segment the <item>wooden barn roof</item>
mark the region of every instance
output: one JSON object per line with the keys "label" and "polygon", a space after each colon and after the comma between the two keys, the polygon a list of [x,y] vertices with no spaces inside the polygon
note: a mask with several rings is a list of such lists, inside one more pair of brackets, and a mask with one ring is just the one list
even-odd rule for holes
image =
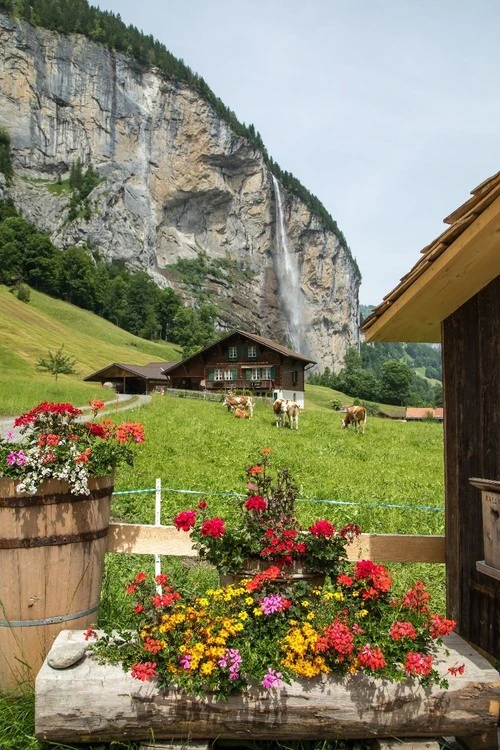
{"label": "wooden barn roof", "polygon": [[441,322],[500,274],[500,171],[471,190],[471,198],[443,220],[450,226],[432,242],[421,250],[422,256],[398,284],[371,313],[361,326],[367,341],[439,342],[441,338]]}
{"label": "wooden barn roof", "polygon": [[208,351],[221,343],[230,339],[237,335],[242,336],[256,343],[278,352],[290,358],[303,361],[306,364],[317,364],[308,357],[293,350],[287,348],[271,340],[255,334],[244,331],[240,329],[235,329],[222,338],[200,350],[194,354],[185,359],[181,362],[171,363],[169,368],[164,368],[166,372],[174,369],[178,366],[182,365],[201,354]]}
{"label": "wooden barn roof", "polygon": [[163,372],[175,363],[169,362],[152,362],[145,365],[118,363],[112,363],[84,378],[85,381],[100,380],[113,368],[117,367],[139,377],[149,380],[167,380]]}

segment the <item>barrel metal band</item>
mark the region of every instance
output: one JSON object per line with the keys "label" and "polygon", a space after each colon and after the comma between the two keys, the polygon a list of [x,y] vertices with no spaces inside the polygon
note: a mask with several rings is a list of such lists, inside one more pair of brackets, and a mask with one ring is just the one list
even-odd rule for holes
{"label": "barrel metal band", "polygon": [[80,618],[96,612],[99,606],[99,602],[97,604],[87,609],[74,613],[37,620],[28,620],[20,621],[12,620],[10,621],[0,620],[0,627],[26,627],[46,625],[54,624],[68,621]]}
{"label": "barrel metal band", "polygon": [[107,536],[109,527],[98,530],[58,536],[54,535],[47,537],[39,537],[20,539],[0,539],[0,549],[35,548],[41,547],[56,546],[81,542],[92,541]]}
{"label": "barrel metal band", "polygon": [[43,506],[61,503],[71,503],[89,500],[99,499],[112,495],[114,487],[111,485],[106,487],[91,490],[89,494],[85,494],[77,495],[70,492],[49,494],[45,495],[38,495],[23,497],[14,497],[0,498],[0,508],[10,507],[15,508]]}

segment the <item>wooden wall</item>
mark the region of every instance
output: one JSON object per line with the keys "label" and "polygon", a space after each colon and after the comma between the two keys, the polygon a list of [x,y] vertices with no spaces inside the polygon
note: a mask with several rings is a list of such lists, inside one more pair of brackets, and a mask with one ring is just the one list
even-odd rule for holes
{"label": "wooden wall", "polygon": [[500,581],[476,571],[476,561],[484,559],[480,491],[469,484],[470,477],[500,480],[500,277],[498,277],[443,322],[442,339],[445,420],[446,559],[447,577],[447,607],[449,616],[457,620],[457,630],[460,635],[495,658],[500,658]]}

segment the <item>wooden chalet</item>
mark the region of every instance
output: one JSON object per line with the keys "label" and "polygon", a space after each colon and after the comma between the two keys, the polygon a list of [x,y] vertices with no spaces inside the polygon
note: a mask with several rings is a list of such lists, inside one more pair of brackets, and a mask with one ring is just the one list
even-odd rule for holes
{"label": "wooden chalet", "polygon": [[215,343],[208,346],[182,361],[164,369],[164,373],[169,380],[170,387],[178,389],[217,391],[241,390],[259,395],[290,398],[303,406],[304,398],[305,371],[308,365],[316,364],[310,358],[280,345],[269,339],[237,329]]}
{"label": "wooden chalet", "polygon": [[148,394],[156,389],[160,387],[167,387],[168,381],[163,371],[174,363],[173,362],[152,362],[144,365],[117,363],[113,363],[91,374],[84,378],[85,381],[91,381],[105,383],[111,383],[117,392],[131,394]]}
{"label": "wooden chalet", "polygon": [[480,490],[469,482],[471,478],[499,481],[500,475],[500,171],[473,190],[471,198],[444,220],[449,226],[439,237],[422,250],[422,256],[410,271],[363,323],[362,328],[366,341],[389,341],[442,342],[443,369],[445,460],[445,520],[447,600],[448,615],[457,621],[457,632],[484,653],[496,659],[500,658],[500,579],[488,573],[480,563],[484,557],[483,527]]}

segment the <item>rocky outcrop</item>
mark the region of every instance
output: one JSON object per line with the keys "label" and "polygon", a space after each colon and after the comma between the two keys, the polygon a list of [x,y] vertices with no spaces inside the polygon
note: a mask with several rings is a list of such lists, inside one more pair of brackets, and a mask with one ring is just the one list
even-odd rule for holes
{"label": "rocky outcrop", "polygon": [[[168,284],[195,305],[196,293],[175,267],[179,259],[195,259],[202,253],[208,266],[203,285],[217,309],[220,328],[239,327],[288,344],[317,360],[320,371],[327,366],[337,371],[347,348],[357,343],[359,272],[348,251],[333,233],[326,230],[299,199],[281,190],[288,249],[298,269],[298,286],[291,290],[280,283],[281,270],[278,251],[276,188],[261,154],[246,140],[237,136],[198,94],[125,56],[110,51],[80,36],[65,37],[0,15],[0,125],[10,133],[15,178],[9,192],[19,210],[40,229],[48,232],[58,246],[87,242],[100,248],[104,257],[124,259],[132,268],[148,270],[159,284]],[[64,181],[77,157],[97,170],[101,179],[90,195],[88,216],[68,221],[69,194]],[[300,309],[299,335],[291,328],[289,308],[282,297],[287,293]]]}

